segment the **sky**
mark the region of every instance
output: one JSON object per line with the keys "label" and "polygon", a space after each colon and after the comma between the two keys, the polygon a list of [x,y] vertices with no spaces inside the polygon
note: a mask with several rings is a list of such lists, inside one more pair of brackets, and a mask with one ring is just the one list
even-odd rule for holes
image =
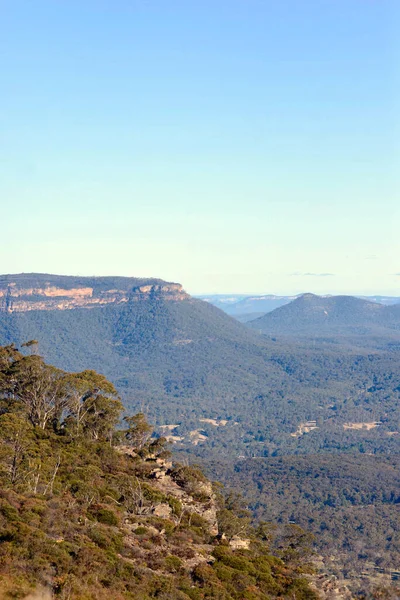
{"label": "sky", "polygon": [[0,273],[43,272],[60,274],[150,276],[180,282],[191,293],[344,293],[400,295],[400,1],[391,0],[0,0],[0,190],[1,218]]}

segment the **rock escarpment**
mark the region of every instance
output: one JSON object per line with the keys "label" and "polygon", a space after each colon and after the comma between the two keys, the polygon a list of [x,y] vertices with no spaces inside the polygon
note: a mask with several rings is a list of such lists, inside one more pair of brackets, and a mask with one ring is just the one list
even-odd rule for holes
{"label": "rock escarpment", "polygon": [[0,276],[0,310],[4,312],[25,312],[35,310],[63,310],[77,308],[90,308],[112,304],[121,304],[151,297],[157,295],[166,300],[180,301],[189,298],[180,284],[167,282],[157,279],[134,278],[124,277],[80,277],[39,274],[21,274],[17,275],[6,275]]}

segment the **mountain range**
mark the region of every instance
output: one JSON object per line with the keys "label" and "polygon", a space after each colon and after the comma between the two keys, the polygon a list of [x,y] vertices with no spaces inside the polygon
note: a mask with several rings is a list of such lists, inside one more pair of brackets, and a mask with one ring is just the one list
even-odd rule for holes
{"label": "mountain range", "polygon": [[[294,300],[302,296],[304,294],[292,295],[275,295],[271,294],[263,295],[221,295],[217,294],[215,295],[208,295],[198,296],[199,298],[211,303],[237,319],[244,322],[254,319],[274,310],[279,307],[290,303]],[[355,297],[380,304],[389,306],[400,303],[400,297],[376,295],[374,296],[355,296]],[[327,298],[332,297],[328,295],[322,297]]]}
{"label": "mountain range", "polygon": [[[0,344],[21,343],[32,339],[39,340],[39,352],[51,363],[61,368],[74,371],[90,368],[102,371],[117,387],[128,410],[145,410],[153,422],[167,427],[176,444],[200,456],[210,452],[229,455],[268,455],[272,453],[315,452],[323,448],[358,448],[359,436],[351,423],[380,423],[363,431],[363,441],[371,452],[378,447],[390,448],[397,443],[395,432],[399,430],[396,408],[400,389],[400,358],[396,344],[379,346],[373,337],[364,336],[365,346],[345,343],[326,344],[324,338],[310,340],[305,336],[288,336],[288,332],[314,331],[328,318],[331,333],[356,324],[367,330],[366,322],[390,323],[392,334],[399,336],[394,324],[399,307],[385,307],[355,298],[322,298],[306,295],[245,326],[209,303],[190,297],[179,284],[153,279],[104,277],[92,278],[31,274],[0,277],[0,292],[3,302],[0,314]],[[266,331],[268,335],[259,335],[259,329]]]}
{"label": "mountain range", "polygon": [[286,296],[266,295],[256,296],[234,295],[208,295],[204,296],[199,296],[199,298],[216,306],[236,318],[245,315],[261,314],[269,312],[294,300],[298,296]]}

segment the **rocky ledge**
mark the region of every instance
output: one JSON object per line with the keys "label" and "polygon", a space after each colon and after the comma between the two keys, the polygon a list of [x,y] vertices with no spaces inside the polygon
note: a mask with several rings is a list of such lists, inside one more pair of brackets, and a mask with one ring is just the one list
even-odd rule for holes
{"label": "rocky ledge", "polygon": [[167,282],[157,279],[118,277],[78,277],[41,274],[21,274],[17,275],[0,275],[0,310],[4,312],[23,312],[35,310],[64,310],[76,308],[92,308],[112,304],[117,304],[147,299],[155,295],[161,296],[166,300],[181,301],[189,297],[180,284]]}

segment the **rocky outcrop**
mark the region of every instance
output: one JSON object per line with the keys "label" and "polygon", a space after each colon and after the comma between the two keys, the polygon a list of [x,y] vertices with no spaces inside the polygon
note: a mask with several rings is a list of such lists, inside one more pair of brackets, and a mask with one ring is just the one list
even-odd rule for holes
{"label": "rocky outcrop", "polygon": [[247,550],[250,546],[250,539],[245,539],[241,538],[238,536],[233,536],[229,541],[229,545],[232,549],[236,550],[243,549]]}
{"label": "rocky outcrop", "polygon": [[92,308],[112,304],[122,304],[131,301],[139,301],[161,296],[164,300],[180,301],[189,298],[180,284],[164,282],[156,279],[118,278],[109,277],[97,278],[81,278],[47,275],[6,275],[0,277],[0,310],[4,312],[23,312],[35,310],[64,310],[78,308]]}
{"label": "rocky outcrop", "polygon": [[[170,463],[167,462],[163,464],[158,461],[152,473],[155,480],[153,486],[163,494],[163,495],[176,498],[180,503],[182,511],[191,514],[196,514],[206,521],[208,524],[210,535],[217,536],[218,532],[217,517],[217,510],[215,496],[210,482],[197,482],[195,485],[195,493],[190,493],[171,476],[171,472]],[[165,505],[161,505],[155,507],[154,511],[161,511],[165,512]]]}
{"label": "rocky outcrop", "polygon": [[[149,488],[137,489],[137,495],[144,494],[143,502],[138,503],[138,509],[126,514],[124,528],[125,532],[124,539],[127,545],[134,549],[139,559],[147,563],[154,563],[161,575],[162,570],[159,564],[161,557],[170,556],[179,557],[182,569],[191,572],[197,565],[214,563],[212,554],[218,533],[216,500],[211,483],[207,481],[198,481],[192,488],[192,493],[188,492],[184,483],[176,481],[173,475],[174,469],[170,461],[155,457],[149,456],[141,464],[146,466],[147,480],[152,490],[149,494]],[[134,463],[141,462],[139,456],[128,446],[118,446],[118,451],[132,458]],[[208,543],[196,541],[196,533],[191,529],[191,525],[202,528],[208,538]],[[171,537],[171,530],[181,531],[182,538],[178,544]],[[146,537],[156,541],[148,548],[141,542]]]}
{"label": "rocky outcrop", "polygon": [[322,573],[315,575],[308,576],[310,583],[310,587],[317,592],[321,600],[351,600],[355,598],[345,581],[339,579],[333,575],[328,575],[324,573]]}

